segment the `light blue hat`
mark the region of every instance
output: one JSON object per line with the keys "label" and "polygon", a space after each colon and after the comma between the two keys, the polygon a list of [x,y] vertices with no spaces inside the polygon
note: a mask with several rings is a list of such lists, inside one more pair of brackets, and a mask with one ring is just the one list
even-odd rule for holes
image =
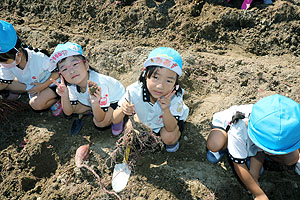
{"label": "light blue hat", "polygon": [[0,21],[0,53],[5,53],[14,48],[17,42],[17,35],[15,30],[13,26],[9,23],[5,21],[1,20]]}
{"label": "light blue hat", "polygon": [[248,133],[250,138],[254,144],[263,150],[272,154],[286,154],[291,152],[300,148],[300,105],[296,102],[284,96],[278,94],[263,98],[253,105],[252,111],[248,125]]}
{"label": "light blue hat", "polygon": [[50,57],[50,61],[51,65],[56,65],[61,60],[67,57],[76,55],[80,55],[84,56],[83,53],[82,47],[79,45],[75,43],[68,42],[64,44],[58,44],[54,51]]}
{"label": "light blue hat", "polygon": [[150,52],[150,53],[147,60],[145,61],[144,65],[145,69],[146,67],[156,65],[154,66],[159,66],[167,68],[175,72],[180,76],[181,76],[182,72],[182,68],[183,62],[181,57],[179,53],[175,50],[171,48],[167,47],[158,47]]}

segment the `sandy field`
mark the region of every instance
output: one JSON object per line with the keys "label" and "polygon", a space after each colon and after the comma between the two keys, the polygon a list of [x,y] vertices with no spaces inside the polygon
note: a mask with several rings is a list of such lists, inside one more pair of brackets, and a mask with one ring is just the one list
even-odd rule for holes
{"label": "sandy field", "polygon": [[[300,103],[299,95],[300,57],[300,0],[278,0],[269,6],[264,5],[262,0],[254,0],[248,11],[239,10],[243,1],[232,0],[228,5],[225,0],[102,0],[55,0],[51,1],[33,0],[2,0],[0,8],[0,18],[13,24],[23,41],[32,46],[47,49],[51,54],[57,44],[72,41],[81,45],[91,65],[102,73],[117,78],[126,86],[137,80],[147,56],[152,49],[159,46],[168,46],[177,49],[184,59],[183,75],[180,79],[181,86],[185,89],[185,102],[191,110],[180,143],[180,148],[176,153],[158,152],[145,154],[137,160],[137,164],[132,171],[127,187],[117,195],[122,199],[149,200],[246,200],[252,198],[234,176],[228,160],[224,157],[220,163],[213,165],[206,160],[206,140],[210,130],[210,122],[214,113],[234,105],[254,103],[262,97],[277,93],[287,96]],[[25,106],[28,99],[24,93],[16,109],[7,113],[7,120],[2,118],[0,122],[0,200],[91,200],[118,199],[113,195],[107,194],[99,186],[93,174],[86,170],[76,168],[74,158],[76,150],[79,146],[90,143],[91,145],[88,163],[99,175],[107,190],[112,191],[111,183],[114,164],[110,166],[105,162],[115,147],[118,138],[112,136],[111,129],[98,130],[94,127],[91,116],[84,117],[84,126],[78,135],[70,135],[69,131],[75,116],[68,118],[64,116],[52,117],[49,110],[36,112]],[[261,186],[271,200],[300,200],[300,177],[294,171],[294,167],[287,167],[268,161],[260,181]],[[25,137],[27,144],[22,146]]]}

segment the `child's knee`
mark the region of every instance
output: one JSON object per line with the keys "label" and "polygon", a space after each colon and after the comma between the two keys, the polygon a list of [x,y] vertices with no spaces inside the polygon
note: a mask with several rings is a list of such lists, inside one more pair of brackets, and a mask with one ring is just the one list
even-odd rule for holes
{"label": "child's knee", "polygon": [[299,159],[299,154],[297,149],[296,151],[295,151],[290,154],[289,155],[285,161],[285,163],[287,166],[291,166],[297,163]]}
{"label": "child's knee", "polygon": [[93,121],[95,125],[96,126],[100,128],[103,128],[109,126],[111,124],[111,120],[103,119],[105,120],[98,122],[100,121],[98,121],[94,118],[93,117]]}
{"label": "child's knee", "polygon": [[160,133],[162,141],[167,145],[171,145],[175,144],[178,140],[181,134],[178,127],[173,131],[172,132],[168,132],[165,128],[161,129]]}
{"label": "child's knee", "polygon": [[32,108],[34,110],[43,110],[44,108],[39,101],[35,100],[36,99],[31,99],[29,102],[29,104]]}
{"label": "child's knee", "polygon": [[227,144],[227,133],[224,131],[216,129],[213,129],[208,137],[207,142],[207,148],[212,151],[215,152],[219,151],[225,148],[226,148]]}
{"label": "child's knee", "polygon": [[215,152],[217,152],[221,149],[219,145],[216,144],[213,140],[209,139],[207,141],[207,147],[210,151]]}

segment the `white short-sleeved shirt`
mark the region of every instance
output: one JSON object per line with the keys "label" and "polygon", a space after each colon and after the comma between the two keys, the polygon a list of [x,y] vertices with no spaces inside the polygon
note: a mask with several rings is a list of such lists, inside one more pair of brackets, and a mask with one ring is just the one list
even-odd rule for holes
{"label": "white short-sleeved shirt", "polygon": [[[139,119],[144,123],[150,127],[154,132],[159,133],[160,129],[164,127],[162,116],[162,111],[160,106],[158,102],[153,105],[150,101],[150,95],[147,89],[141,85],[143,83],[136,82],[131,85],[127,87],[126,92],[119,102],[120,107],[126,99],[130,101],[134,105],[135,111]],[[186,121],[189,113],[189,108],[184,104],[183,99],[183,95],[184,91],[182,88],[182,94],[178,96],[174,95],[171,100],[170,107],[170,111],[173,116],[178,120]]]}
{"label": "white short-sleeved shirt", "polygon": [[49,57],[43,53],[41,52],[36,52],[32,50],[30,50],[26,48],[27,49],[23,49],[28,53],[28,58],[27,63],[24,69],[23,70],[17,67],[17,66],[9,68],[6,68],[0,65],[0,83],[4,83],[11,84],[14,79],[17,78],[19,82],[20,82],[26,85],[26,90],[28,90],[35,86],[30,84],[36,82],[42,83],[44,82],[50,77],[51,73],[51,72],[56,68],[50,65]]}
{"label": "white short-sleeved shirt", "polygon": [[231,125],[230,129],[228,131],[228,144],[227,146],[230,158],[235,162],[239,164],[243,164],[246,161],[247,157],[255,156],[260,149],[252,142],[248,136],[248,127],[246,122],[249,120],[253,105],[252,103],[247,105],[233,106],[223,111],[214,114],[212,123],[212,127],[219,128],[226,130],[227,126],[230,125],[231,120],[233,115],[238,111],[244,113],[246,118],[238,121],[237,123]]}
{"label": "white short-sleeved shirt", "polygon": [[[93,70],[89,70],[89,80],[93,82],[97,83],[97,85],[101,87],[101,99],[99,103],[100,107],[105,111],[107,111],[111,104],[116,103],[117,103],[124,94],[125,93],[125,89],[123,85],[117,80],[111,77],[104,75],[100,74]],[[72,105],[76,105],[79,101],[83,105],[91,107],[92,106],[90,100],[88,90],[87,90],[83,93],[82,93],[77,89],[78,85],[68,85],[69,95],[70,101]],[[88,88],[88,83],[87,86]]]}

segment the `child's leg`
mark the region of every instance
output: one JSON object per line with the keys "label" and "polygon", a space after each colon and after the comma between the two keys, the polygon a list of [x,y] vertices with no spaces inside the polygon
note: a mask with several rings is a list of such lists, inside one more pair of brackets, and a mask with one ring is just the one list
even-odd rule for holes
{"label": "child's leg", "polygon": [[79,114],[83,114],[89,111],[91,111],[91,107],[86,106],[80,103],[76,104],[78,105],[73,105],[73,113]]}
{"label": "child's leg", "polygon": [[35,110],[41,110],[46,109],[53,105],[57,100],[57,96],[55,92],[51,89],[50,88],[46,88],[37,95],[31,98],[29,102],[30,106]]}
{"label": "child's leg", "polygon": [[212,129],[208,137],[207,142],[207,147],[210,151],[215,152],[219,152],[217,151],[223,150],[227,148],[228,135],[224,130],[216,128]]}
{"label": "child's leg", "polygon": [[102,127],[100,128],[108,126],[112,123],[113,112],[113,108],[109,107],[107,112],[105,114],[104,120],[100,122],[95,120],[95,118],[93,118],[93,120],[94,124],[98,127]]}
{"label": "child's leg", "polygon": [[249,159],[251,159],[250,162],[250,168],[249,170],[251,174],[257,183],[258,183],[259,175],[260,177],[260,172],[264,162],[265,156],[264,152],[260,151],[262,152],[259,152],[254,156]]}
{"label": "child's leg", "polygon": [[300,151],[296,150],[292,152],[287,154],[281,155],[270,155],[269,158],[275,161],[283,164],[286,165],[290,166],[296,164],[299,159],[299,152]]}
{"label": "child's leg", "polygon": [[4,89],[14,92],[18,93],[22,93],[26,92],[26,85],[16,80],[14,80],[11,84],[1,83],[0,84],[0,90],[4,90]]}
{"label": "child's leg", "polygon": [[172,145],[176,144],[176,143],[179,139],[181,135],[181,133],[178,126],[177,126],[175,130],[171,132],[169,132],[164,128],[163,127],[160,131],[160,134],[161,138],[164,143],[164,144],[168,145]]}

